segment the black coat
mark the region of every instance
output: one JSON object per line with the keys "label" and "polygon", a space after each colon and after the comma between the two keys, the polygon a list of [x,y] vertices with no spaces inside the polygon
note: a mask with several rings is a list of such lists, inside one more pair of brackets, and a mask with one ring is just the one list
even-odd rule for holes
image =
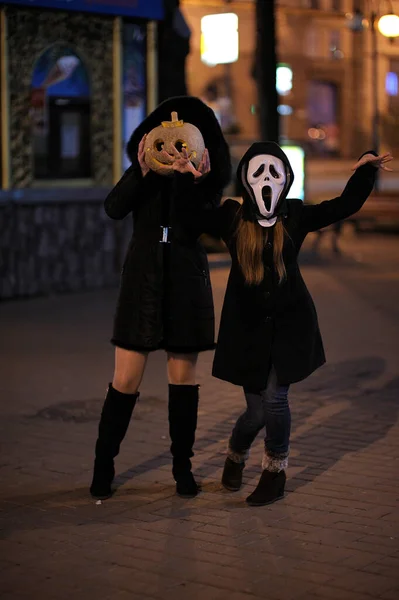
{"label": "black coat", "polygon": [[262,390],[266,387],[270,365],[274,366],[280,384],[289,384],[303,380],[326,361],[315,306],[299,270],[297,259],[301,246],[307,234],[350,216],[359,210],[371,192],[374,184],[376,169],[370,165],[363,165],[353,174],[340,197],[314,205],[305,205],[302,201],[294,199],[286,201],[286,214],[283,221],[287,234],[283,249],[283,256],[287,273],[286,280],[280,285],[273,264],[273,244],[270,238],[264,250],[265,277],[260,285],[246,285],[237,260],[235,230],[243,209],[238,202],[229,199],[216,211],[209,213],[199,210],[196,222],[198,230],[221,236],[225,241],[232,256],[232,265],[225,296],[217,345],[213,366],[213,376],[250,389]]}
{"label": "black coat", "polygon": [[[127,151],[132,164],[106,199],[105,206],[106,213],[113,219],[122,219],[131,212],[133,216],[133,234],[122,270],[120,292],[115,317],[112,343],[118,347],[140,351],[151,351],[162,348],[172,352],[195,352],[214,348],[214,308],[206,252],[189,227],[186,232],[180,218],[178,207],[182,204],[187,210],[191,205],[212,210],[218,208],[224,187],[230,179],[231,169],[229,150],[213,111],[196,97],[178,97],[169,99],[159,105],[135,130],[128,144]],[[170,121],[171,111],[177,111],[180,119],[195,125],[200,129],[210,156],[211,172],[196,184],[193,177],[177,173],[170,177],[157,174],[151,171],[143,177],[137,156],[139,143],[143,136],[164,121]],[[163,232],[163,227],[168,227],[167,241]]]}
{"label": "black coat", "polygon": [[[185,179],[184,175],[176,175],[171,178],[155,174],[151,171],[143,178],[140,171],[131,166],[105,201],[106,212],[111,218],[120,219],[132,210],[133,214],[134,230],[122,271],[120,292],[115,317],[112,343],[119,347],[140,351],[151,351],[161,348],[174,352],[195,352],[214,348],[214,311],[207,256],[205,250],[195,235],[185,232],[174,209],[175,201],[182,194],[181,202],[189,202],[194,196],[201,205],[213,200],[217,205],[222,192],[211,192],[204,183],[195,184],[192,177],[184,188],[180,181]],[[168,243],[162,243],[162,226],[169,226]]]}

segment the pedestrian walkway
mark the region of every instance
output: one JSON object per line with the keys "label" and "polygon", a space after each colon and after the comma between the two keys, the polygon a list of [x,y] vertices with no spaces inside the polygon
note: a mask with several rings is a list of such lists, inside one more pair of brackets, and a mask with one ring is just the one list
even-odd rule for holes
{"label": "pedestrian walkway", "polygon": [[[194,469],[204,488],[198,499],[186,500],[175,497],[170,471],[166,397],[165,360],[162,352],[151,356],[139,404],[117,463],[117,494],[108,501],[98,504],[88,497],[94,441],[101,405],[112,366],[112,350],[107,342],[115,299],[115,290],[4,304],[0,314],[1,445],[0,527],[1,531],[0,599],[5,600],[257,600],[397,600],[399,596],[399,435],[399,374],[397,345],[399,322],[355,294],[323,268],[308,265],[302,270],[317,304],[329,362],[305,382],[291,388],[293,420],[292,448],[286,499],[269,507],[248,508],[244,501],[258,481],[262,449],[261,437],[256,443],[244,474],[244,489],[230,494],[219,485],[228,436],[243,405],[241,390],[210,377],[212,353],[204,353],[200,360],[201,403]],[[216,305],[219,314],[228,270],[215,268],[212,273]]]}

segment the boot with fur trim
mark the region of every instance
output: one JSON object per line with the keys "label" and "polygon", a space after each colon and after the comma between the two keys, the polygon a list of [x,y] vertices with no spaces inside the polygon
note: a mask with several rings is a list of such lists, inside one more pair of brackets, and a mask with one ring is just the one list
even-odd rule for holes
{"label": "boot with fur trim", "polygon": [[286,475],[285,470],[288,465],[288,454],[281,456],[271,456],[266,452],[263,457],[262,464],[263,472],[256,488],[252,494],[246,498],[246,502],[251,506],[262,506],[270,504],[284,498],[285,492]]}
{"label": "boot with fur trim", "polygon": [[241,488],[242,484],[243,471],[245,466],[245,462],[249,456],[249,451],[241,452],[235,452],[232,448],[230,439],[228,449],[228,455],[226,459],[222,476],[222,486],[229,491],[237,491]]}

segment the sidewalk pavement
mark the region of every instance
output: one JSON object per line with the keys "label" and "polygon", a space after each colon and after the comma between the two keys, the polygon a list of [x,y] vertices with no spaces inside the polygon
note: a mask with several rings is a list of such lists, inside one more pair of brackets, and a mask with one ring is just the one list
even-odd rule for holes
{"label": "sidewalk pavement", "polygon": [[[259,436],[245,470],[243,491],[228,494],[219,485],[228,436],[243,405],[241,389],[210,377],[212,353],[204,353],[199,360],[198,380],[201,385],[201,403],[194,469],[204,488],[199,497],[188,501],[175,497],[170,468],[166,396],[165,358],[161,352],[151,356],[142,387],[142,396],[117,463],[117,492],[113,498],[98,505],[88,497],[95,437],[102,401],[112,368],[112,349],[108,343],[116,290],[7,303],[0,308],[1,445],[0,530],[0,599],[5,600],[257,600],[397,600],[399,596],[399,469],[399,378],[398,355],[399,323],[397,313],[381,311],[376,304],[359,295],[324,266],[308,264],[302,270],[316,303],[329,363],[304,382],[291,388],[293,427],[286,499],[269,507],[247,508],[244,499],[255,487],[260,471],[262,440]],[[227,276],[227,268],[212,269],[215,302],[219,314]],[[376,268],[374,279],[367,273],[371,287],[379,280]],[[363,267],[353,265],[353,275]]]}

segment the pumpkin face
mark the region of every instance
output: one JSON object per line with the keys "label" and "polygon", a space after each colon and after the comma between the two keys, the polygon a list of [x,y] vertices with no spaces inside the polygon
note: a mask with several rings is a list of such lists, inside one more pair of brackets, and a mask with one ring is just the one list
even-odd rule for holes
{"label": "pumpkin face", "polygon": [[[173,144],[180,153],[185,148],[192,163],[197,169],[202,158],[205,147],[204,141],[200,130],[192,124],[179,120],[176,112],[171,112],[171,121],[165,121],[159,126],[151,130],[147,136],[145,143],[145,162],[150,169],[163,175],[169,175],[173,173],[173,163],[175,159],[172,150]],[[166,158],[162,153],[163,150],[169,154],[170,158]]]}

